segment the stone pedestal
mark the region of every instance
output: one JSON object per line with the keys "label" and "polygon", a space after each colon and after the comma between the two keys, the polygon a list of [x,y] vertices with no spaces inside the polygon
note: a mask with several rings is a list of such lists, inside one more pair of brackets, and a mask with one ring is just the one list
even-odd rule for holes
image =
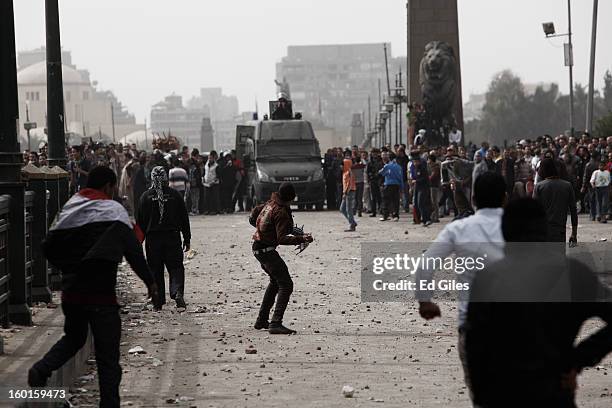
{"label": "stone pedestal", "polygon": [[460,57],[458,21],[457,0],[408,0],[408,88],[409,102],[423,103],[419,81],[420,62],[424,54],[425,46],[432,41],[443,41],[451,45],[454,51],[457,62],[457,88],[454,112],[459,130],[463,128],[463,112],[462,103]]}
{"label": "stone pedestal", "polygon": [[49,273],[47,261],[42,251],[41,244],[46,236],[48,230],[47,209],[47,205],[48,195],[46,181],[47,174],[36,167],[31,165],[27,165],[22,170],[22,175],[26,181],[27,189],[34,192],[33,224],[32,229],[32,271],[33,275],[32,286],[32,302],[43,302],[47,303],[51,302],[51,292],[49,288]]}

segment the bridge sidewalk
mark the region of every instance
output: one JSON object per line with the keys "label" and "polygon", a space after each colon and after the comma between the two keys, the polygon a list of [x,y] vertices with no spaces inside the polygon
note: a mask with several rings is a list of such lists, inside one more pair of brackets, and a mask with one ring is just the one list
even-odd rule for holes
{"label": "bridge sidewalk", "polygon": [[[0,356],[0,383],[3,394],[7,392],[7,388],[16,389],[28,389],[27,382],[27,370],[63,335],[63,327],[64,319],[60,306],[56,308],[34,307],[35,313],[33,317],[34,326],[28,327],[14,325],[9,329],[0,330],[0,334],[4,339],[4,354]],[[87,361],[92,353],[93,344],[90,336],[85,346],[79,353],[52,376],[47,387],[69,388],[77,378],[84,373]],[[0,407],[16,406],[7,402],[7,395],[0,395]]]}

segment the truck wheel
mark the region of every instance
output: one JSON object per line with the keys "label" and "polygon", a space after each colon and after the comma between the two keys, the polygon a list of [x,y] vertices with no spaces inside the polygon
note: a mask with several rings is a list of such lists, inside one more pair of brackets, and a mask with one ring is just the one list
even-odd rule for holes
{"label": "truck wheel", "polygon": [[323,211],[324,209],[324,203],[322,200],[321,202],[317,202],[315,205],[315,210],[318,211]]}

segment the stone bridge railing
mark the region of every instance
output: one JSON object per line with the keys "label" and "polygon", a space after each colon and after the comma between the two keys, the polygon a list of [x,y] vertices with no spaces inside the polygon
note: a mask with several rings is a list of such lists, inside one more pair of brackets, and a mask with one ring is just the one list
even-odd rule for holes
{"label": "stone bridge railing", "polygon": [[[22,325],[32,325],[31,305],[36,302],[50,302],[52,298],[52,290],[58,290],[60,281],[59,271],[50,268],[41,250],[41,244],[47,234],[50,224],[68,198],[68,173],[58,167],[37,167],[29,165],[22,168],[22,181],[25,185],[25,194],[17,196],[17,203],[14,196],[4,195],[0,197],[0,325],[7,327],[12,323]],[[0,338],[0,353],[3,351]]]}

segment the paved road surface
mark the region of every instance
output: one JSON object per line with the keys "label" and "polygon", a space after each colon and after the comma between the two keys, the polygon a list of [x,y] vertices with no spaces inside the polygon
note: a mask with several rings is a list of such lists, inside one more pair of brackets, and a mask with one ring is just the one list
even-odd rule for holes
{"label": "paved road surface", "polygon": [[[282,250],[294,280],[294,293],[284,322],[299,332],[297,336],[272,336],[252,329],[267,279],[250,252],[250,238],[253,231],[244,214],[192,218],[193,247],[200,253],[187,263],[187,312],[178,314],[173,305],[159,313],[143,310],[144,289],[131,272],[125,275],[123,286],[129,298],[124,317],[122,402],[127,406],[163,406],[177,401],[182,406],[214,407],[469,407],[469,402],[456,349],[456,305],[443,304],[443,318],[427,324],[419,317],[414,304],[360,304],[360,243],[367,241],[430,241],[440,229],[440,224],[427,228],[412,225],[405,214],[399,223],[383,223],[371,218],[361,218],[357,233],[344,233],[345,223],[338,212],[295,212],[295,219],[314,234],[316,242],[300,256],[295,256],[289,247]],[[598,369],[587,370],[580,380],[580,402],[582,407],[608,407],[612,405],[612,359],[608,358]],[[589,224],[579,229],[579,239],[593,242],[604,236],[612,242],[611,227]],[[86,404],[95,394],[95,380],[81,385],[88,391],[78,401]],[[355,388],[354,398],[343,398],[341,390],[345,384]],[[133,346],[142,346],[147,354],[127,354]],[[257,354],[246,354],[247,349],[255,349]]]}

